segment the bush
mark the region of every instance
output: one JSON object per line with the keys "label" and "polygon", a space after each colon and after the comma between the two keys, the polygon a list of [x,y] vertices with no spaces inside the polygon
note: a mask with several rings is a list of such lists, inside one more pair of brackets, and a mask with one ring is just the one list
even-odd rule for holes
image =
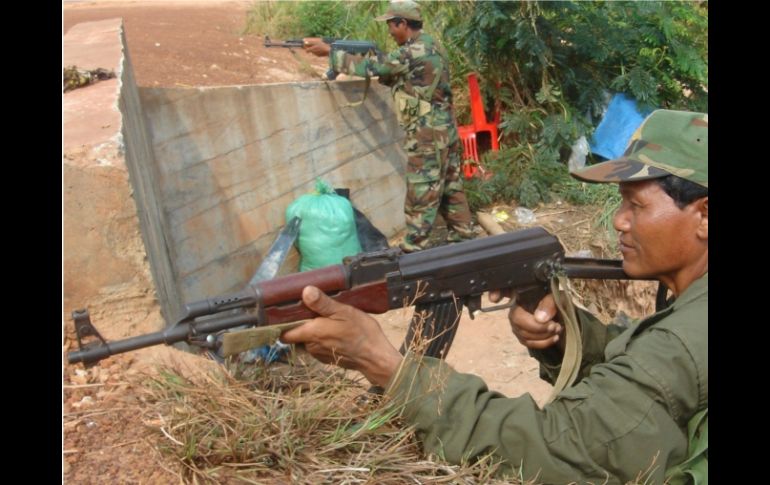
{"label": "bush", "polygon": [[547,201],[553,191],[568,191],[562,195],[578,202],[593,199],[570,184],[565,162],[575,141],[583,135],[590,137],[602,114],[610,91],[624,92],[651,107],[703,111],[708,110],[708,7],[706,2],[490,2],[463,1],[430,3],[432,18],[439,18],[455,76],[464,91],[464,75],[471,70],[479,72],[483,92],[491,94],[502,103],[501,146],[525,148],[507,156],[507,164],[521,164],[519,171],[503,167],[503,172],[515,174],[506,187],[496,181],[469,183],[474,202],[506,198],[512,191],[508,185],[514,185],[515,198],[523,205],[530,206]]}
{"label": "bush", "polygon": [[346,11],[342,2],[338,1],[304,1],[297,4],[297,15],[299,20],[299,24],[304,36],[327,36],[331,33],[338,33],[343,31],[345,27]]}
{"label": "bush", "polygon": [[393,50],[395,46],[382,23],[374,21],[374,17],[385,11],[387,2],[382,0],[350,1],[308,1],[294,2],[268,1],[255,1],[247,15],[247,24],[243,33],[268,35],[277,39],[311,37],[326,37],[344,39],[372,40],[384,51]]}

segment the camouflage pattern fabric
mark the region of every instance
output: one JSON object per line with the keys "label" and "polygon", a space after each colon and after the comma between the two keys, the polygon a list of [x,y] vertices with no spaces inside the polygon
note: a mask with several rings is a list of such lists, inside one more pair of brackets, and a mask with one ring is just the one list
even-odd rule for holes
{"label": "camouflage pattern fabric", "polygon": [[644,180],[674,175],[708,188],[708,114],[702,113],[668,110],[657,110],[650,114],[632,136],[627,149],[622,157],[595,165],[572,173],[575,178],[591,182],[618,182]]}
{"label": "camouflage pattern fabric", "polygon": [[80,69],[73,65],[74,66],[68,66],[63,69],[63,92],[86,86],[100,80],[108,79],[116,77],[114,72],[103,68],[99,68],[91,70]]}
{"label": "camouflage pattern fabric", "polygon": [[400,108],[399,121],[406,134],[404,148],[407,154],[406,180],[407,188],[405,207],[407,234],[401,246],[405,251],[414,251],[427,248],[429,236],[439,212],[446,221],[448,229],[447,243],[473,238],[470,212],[460,178],[461,150],[453,108],[447,60],[441,47],[429,34],[421,34],[388,55],[382,63],[371,57],[350,54],[340,51],[330,60],[334,71],[363,77],[378,76],[380,83],[389,86],[397,102],[396,109]]}

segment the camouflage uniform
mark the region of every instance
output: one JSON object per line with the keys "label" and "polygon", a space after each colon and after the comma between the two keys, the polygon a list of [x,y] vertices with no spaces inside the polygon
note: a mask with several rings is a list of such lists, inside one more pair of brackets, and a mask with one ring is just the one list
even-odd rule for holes
{"label": "camouflage uniform", "polygon": [[342,51],[335,52],[331,60],[334,71],[362,77],[379,76],[380,83],[391,87],[400,124],[406,133],[404,148],[408,156],[406,172],[407,191],[405,205],[407,232],[402,248],[408,252],[426,248],[438,211],[447,222],[449,232],[447,241],[454,242],[473,238],[470,212],[460,176],[461,150],[452,103],[448,64],[442,47],[428,34],[420,33],[418,37],[410,40],[392,53],[382,62],[374,58],[349,54]]}
{"label": "camouflage uniform", "polygon": [[100,80],[104,80],[116,77],[114,72],[103,68],[99,68],[91,70],[80,69],[73,65],[74,66],[68,66],[63,69],[63,92],[67,92],[77,88],[83,87],[96,82]]}

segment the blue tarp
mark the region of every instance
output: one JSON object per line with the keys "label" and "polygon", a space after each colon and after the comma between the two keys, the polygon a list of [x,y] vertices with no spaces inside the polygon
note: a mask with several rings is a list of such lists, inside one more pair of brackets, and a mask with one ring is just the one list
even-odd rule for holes
{"label": "blue tarp", "polygon": [[606,113],[596,129],[590,144],[591,152],[607,159],[619,158],[624,152],[632,135],[642,122],[653,110],[651,109],[640,110],[634,99],[622,93],[614,95],[608,106]]}

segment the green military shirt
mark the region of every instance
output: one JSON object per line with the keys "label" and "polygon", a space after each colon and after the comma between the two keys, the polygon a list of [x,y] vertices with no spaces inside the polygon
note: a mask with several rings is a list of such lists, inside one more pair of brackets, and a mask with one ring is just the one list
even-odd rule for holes
{"label": "green military shirt", "polygon": [[[563,391],[541,410],[529,394],[514,399],[489,390],[479,377],[456,372],[445,362],[427,357],[420,359],[408,354],[401,370],[389,385],[388,392],[397,403],[404,403],[404,418],[414,426],[426,450],[454,462],[492,452],[505,461],[503,471],[546,483],[587,482],[618,484],[644,476],[650,479],[645,483],[663,483],[666,469],[683,461],[688,451],[687,424],[696,413],[708,407],[708,274],[694,283],[668,308],[621,332],[617,327],[605,326],[581,312],[581,329],[586,349],[580,377],[573,386]],[[543,361],[543,374],[552,379],[558,371],[558,366]]]}

